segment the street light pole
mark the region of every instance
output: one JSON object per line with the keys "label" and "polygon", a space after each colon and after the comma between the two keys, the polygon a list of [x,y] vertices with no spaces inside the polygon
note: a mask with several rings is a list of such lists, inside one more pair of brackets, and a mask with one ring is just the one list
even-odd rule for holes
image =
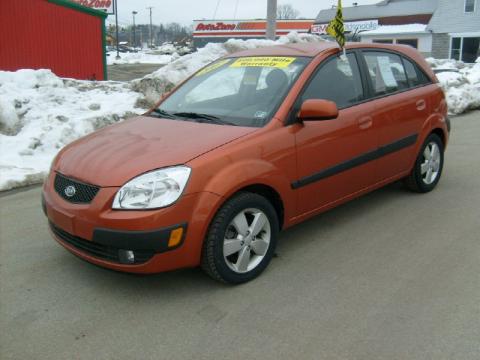
{"label": "street light pole", "polygon": [[275,40],[276,38],[276,28],[277,6],[277,0],[268,0],[267,9],[267,25],[266,38],[270,40]]}
{"label": "street light pole", "polygon": [[149,32],[150,38],[150,48],[153,48],[153,39],[152,35],[153,37],[152,20],[152,11],[153,7],[147,7],[147,8],[150,12],[150,34]]}
{"label": "street light pole", "polygon": [[116,49],[117,51],[116,60],[118,60],[120,59],[119,50],[119,36],[118,19],[118,15],[117,0],[115,0],[114,3],[115,18],[116,28]]}
{"label": "street light pole", "polygon": [[135,11],[132,11],[133,19],[133,46],[134,50],[136,47],[136,37],[135,20],[135,15],[139,12]]}

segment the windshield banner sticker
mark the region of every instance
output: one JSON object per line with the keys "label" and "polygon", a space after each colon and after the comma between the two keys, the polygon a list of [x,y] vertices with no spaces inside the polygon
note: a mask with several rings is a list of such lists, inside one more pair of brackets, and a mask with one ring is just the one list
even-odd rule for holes
{"label": "windshield banner sticker", "polygon": [[267,67],[282,68],[286,68],[297,59],[294,57],[246,57],[244,58],[239,58],[229,66],[232,67]]}
{"label": "windshield banner sticker", "polygon": [[230,62],[230,59],[224,59],[226,60],[221,60],[212,64],[207,66],[197,73],[196,76],[200,76],[208,73],[217,69],[221,67],[227,63]]}

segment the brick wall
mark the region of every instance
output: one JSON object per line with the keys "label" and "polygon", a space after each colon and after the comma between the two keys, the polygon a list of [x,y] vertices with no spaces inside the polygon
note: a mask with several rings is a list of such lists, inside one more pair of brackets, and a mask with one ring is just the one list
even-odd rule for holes
{"label": "brick wall", "polygon": [[450,54],[449,55],[450,43],[450,38],[449,34],[443,33],[436,33],[432,34],[432,57],[439,59],[442,59],[449,58]]}

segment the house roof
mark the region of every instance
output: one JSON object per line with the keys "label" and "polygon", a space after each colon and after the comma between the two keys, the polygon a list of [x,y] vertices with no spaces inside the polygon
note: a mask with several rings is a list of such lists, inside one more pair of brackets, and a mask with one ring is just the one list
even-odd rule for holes
{"label": "house roof", "polygon": [[376,35],[399,34],[411,34],[426,33],[427,25],[423,24],[408,24],[404,25],[386,25],[380,26],[374,30],[365,31],[361,32],[360,36],[371,35]]}
{"label": "house roof", "polygon": [[[386,17],[393,17],[414,15],[423,14],[433,14],[437,8],[438,0],[385,0],[376,4],[370,5],[362,5],[343,8],[343,15],[345,20],[348,21],[375,19]],[[329,22],[335,17],[336,9],[327,9],[320,11],[315,21],[318,24],[324,24]]]}

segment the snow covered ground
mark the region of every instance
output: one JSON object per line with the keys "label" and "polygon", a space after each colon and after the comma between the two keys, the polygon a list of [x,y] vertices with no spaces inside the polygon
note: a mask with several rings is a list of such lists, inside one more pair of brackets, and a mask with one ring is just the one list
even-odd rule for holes
{"label": "snow covered ground", "polygon": [[428,57],[427,61],[436,72],[441,85],[445,92],[450,114],[460,114],[471,109],[480,109],[480,57],[475,64],[466,64],[462,62],[454,60],[439,60]]}
{"label": "snow covered ground", "polygon": [[[0,72],[0,191],[42,182],[56,153],[65,145],[99,128],[122,120],[127,117],[143,113],[149,105],[155,102],[167,91],[202,67],[218,58],[237,51],[280,44],[325,41],[313,35],[292,33],[276,41],[262,40],[230,40],[223,44],[217,43],[208,45],[194,53],[183,56],[147,53],[122,53],[123,60],[127,63],[150,61],[150,56],[155,58],[154,62],[159,64],[159,58],[164,59],[167,65],[142,79],[138,79],[129,83],[81,81],[57,78],[50,70],[20,70],[16,72]],[[473,108],[480,108],[480,63],[470,66],[457,62],[428,59],[434,69],[446,68],[456,71],[437,74],[446,92],[451,113],[460,113]]]}
{"label": "snow covered ground", "polygon": [[65,145],[97,129],[131,115],[143,113],[144,109],[135,106],[140,94],[131,91],[126,83],[81,81],[57,78],[50,70],[20,70],[16,72],[0,72],[0,190],[6,190],[20,186],[42,182],[56,153]]}
{"label": "snow covered ground", "polygon": [[127,52],[119,53],[120,59],[116,59],[117,54],[116,51],[111,51],[107,53],[107,65],[124,64],[157,64],[164,65],[174,61],[184,54],[191,52],[190,48],[183,46],[179,46],[169,43],[165,43],[165,44],[155,49],[142,49],[135,53],[133,52]]}
{"label": "snow covered ground", "polygon": [[140,51],[136,53],[120,53],[120,59],[116,59],[116,52],[107,52],[107,65],[126,64],[140,64],[138,63],[147,64],[157,64],[164,65],[172,62],[180,57],[177,53],[169,54],[159,54],[148,52]]}

